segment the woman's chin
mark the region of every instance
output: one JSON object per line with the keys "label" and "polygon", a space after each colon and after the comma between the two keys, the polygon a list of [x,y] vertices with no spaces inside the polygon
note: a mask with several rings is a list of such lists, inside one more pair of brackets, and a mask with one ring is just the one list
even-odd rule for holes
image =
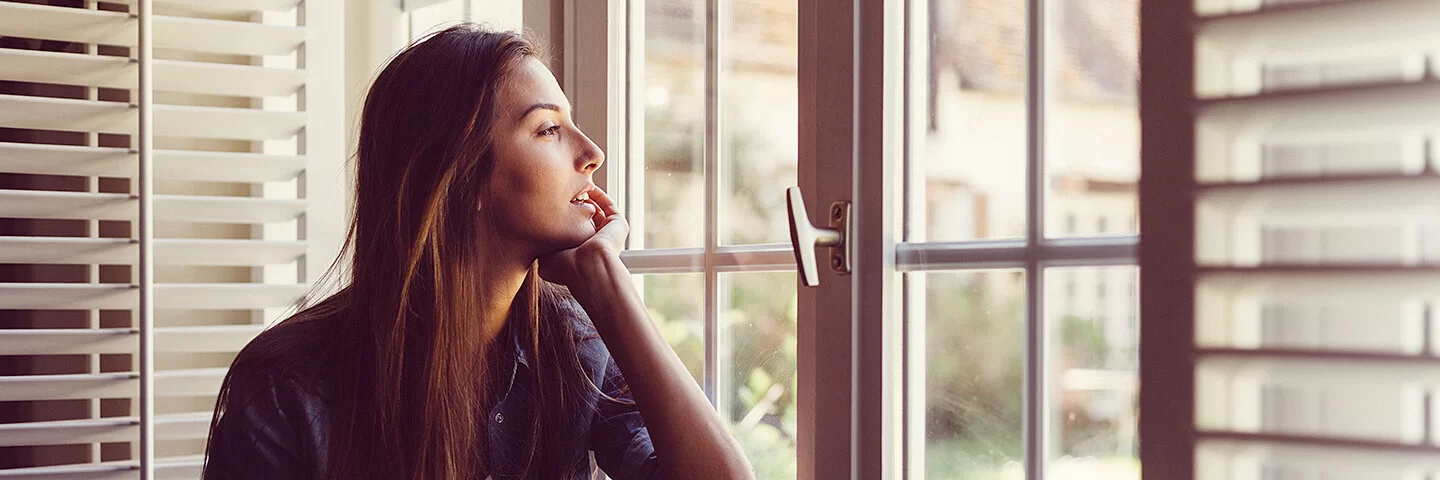
{"label": "woman's chin", "polygon": [[582,233],[577,232],[556,237],[550,244],[550,251],[557,252],[577,247],[581,245],[591,237],[594,233]]}

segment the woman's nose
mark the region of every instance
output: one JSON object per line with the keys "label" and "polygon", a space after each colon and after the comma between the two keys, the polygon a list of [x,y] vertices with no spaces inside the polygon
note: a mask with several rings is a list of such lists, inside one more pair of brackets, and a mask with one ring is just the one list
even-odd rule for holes
{"label": "woman's nose", "polygon": [[581,146],[582,150],[577,158],[577,168],[584,173],[589,173],[599,168],[605,162],[605,153],[588,137],[582,131],[579,136],[583,141]]}

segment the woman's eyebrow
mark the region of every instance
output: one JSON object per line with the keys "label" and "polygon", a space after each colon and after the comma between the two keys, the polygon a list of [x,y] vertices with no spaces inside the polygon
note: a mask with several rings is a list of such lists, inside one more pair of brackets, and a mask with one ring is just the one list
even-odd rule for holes
{"label": "woman's eyebrow", "polygon": [[517,117],[517,121],[522,120],[535,110],[540,109],[550,110],[559,113],[563,111],[561,106],[550,103],[536,103],[526,109]]}

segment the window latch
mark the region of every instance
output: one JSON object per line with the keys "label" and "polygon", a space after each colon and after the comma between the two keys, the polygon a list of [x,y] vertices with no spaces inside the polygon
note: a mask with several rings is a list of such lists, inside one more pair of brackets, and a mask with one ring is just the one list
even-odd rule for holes
{"label": "window latch", "polygon": [[829,263],[832,271],[838,274],[845,275],[850,273],[851,203],[847,201],[833,202],[828,212],[829,228],[815,227],[809,220],[801,192],[797,185],[787,188],[786,195],[791,241],[801,280],[803,285],[812,287],[820,285],[815,252],[816,247],[829,247]]}

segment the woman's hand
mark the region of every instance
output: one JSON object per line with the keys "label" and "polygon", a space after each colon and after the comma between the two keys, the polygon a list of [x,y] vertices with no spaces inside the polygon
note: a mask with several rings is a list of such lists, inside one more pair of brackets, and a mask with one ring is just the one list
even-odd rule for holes
{"label": "woman's hand", "polygon": [[621,261],[618,253],[628,232],[628,224],[619,216],[611,198],[596,189],[590,195],[600,209],[596,216],[597,232],[581,245],[541,258],[541,273],[547,280],[566,285],[589,317],[618,367],[622,371],[651,440],[663,478],[743,480],[754,478],[754,473],[739,444],[729,432],[728,428],[652,320],[629,271]]}
{"label": "woman's hand", "polygon": [[621,216],[615,203],[604,191],[597,187],[589,192],[590,202],[597,207],[592,220],[596,226],[596,232],[588,239],[580,245],[539,258],[540,276],[550,282],[573,287],[581,280],[581,266],[597,257],[613,255],[618,257],[629,232],[628,222]]}
{"label": "woman's hand", "polygon": [[546,280],[566,285],[587,313],[624,376],[650,435],[664,478],[724,479],[754,479],[754,473],[740,446],[651,319],[628,270],[618,257],[629,228],[610,197],[597,188],[589,193],[598,209],[594,219],[598,231],[579,246],[542,257],[540,261],[540,273]]}

